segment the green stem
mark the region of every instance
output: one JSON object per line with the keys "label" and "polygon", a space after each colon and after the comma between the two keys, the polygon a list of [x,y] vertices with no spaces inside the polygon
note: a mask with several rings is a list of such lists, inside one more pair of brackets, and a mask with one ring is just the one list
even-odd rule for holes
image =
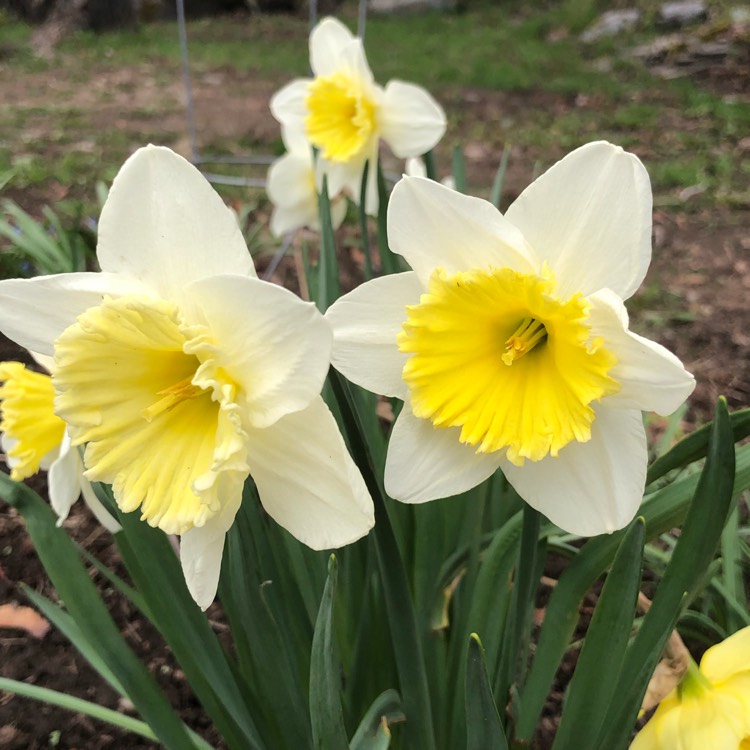
{"label": "green stem", "polygon": [[435,750],[436,746],[430,699],[422,646],[418,633],[414,609],[406,572],[386,507],[385,495],[375,474],[372,459],[348,384],[335,370],[330,369],[329,379],[339,407],[353,457],[362,474],[375,505],[375,546],[383,587],[404,708],[407,719],[405,746],[427,750]]}
{"label": "green stem", "polygon": [[359,208],[359,216],[362,247],[364,258],[364,274],[365,280],[370,280],[373,276],[373,270],[368,229],[368,217],[365,209],[367,193],[367,184],[371,163],[367,160],[363,172],[360,193]]}

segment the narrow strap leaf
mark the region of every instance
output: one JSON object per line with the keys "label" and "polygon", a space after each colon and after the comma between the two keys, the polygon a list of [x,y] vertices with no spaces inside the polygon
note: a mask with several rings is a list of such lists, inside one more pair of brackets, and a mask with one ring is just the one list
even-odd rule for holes
{"label": "narrow strap leaf", "polygon": [[337,575],[337,564],[335,555],[330,556],[328,570],[328,575],[318,613],[312,645],[310,672],[310,713],[314,745],[319,750],[346,750],[348,746],[346,731],[344,726],[341,699],[341,682],[340,665],[335,652],[333,613]]}
{"label": "narrow strap leaf", "polygon": [[[705,457],[708,449],[712,425],[707,424],[685,437],[669,451],[654,461],[648,469],[647,478],[647,486],[674,469],[680,468]],[[735,412],[730,417],[734,443],[750,436],[750,408]]]}
{"label": "narrow strap leaf", "polygon": [[[100,705],[71,695],[46,688],[6,678],[0,677],[0,691],[4,691],[63,708],[72,712],[84,714],[96,719],[151,740],[158,739],[147,723]],[[212,750],[211,746],[202,737],[187,729],[192,739],[195,750]]]}
{"label": "narrow strap leaf", "polygon": [[507,143],[502,152],[500,163],[496,172],[491,191],[489,200],[495,207],[499,209],[507,166],[511,152],[511,146]]}
{"label": "narrow strap leaf", "polygon": [[315,301],[320,311],[325,312],[328,308],[340,295],[340,290],[335,240],[331,214],[331,204],[328,192],[327,176],[324,176],[322,188],[319,197],[319,214],[321,229],[320,240],[321,244],[318,268],[318,280],[317,293]]}
{"label": "narrow strap leaf", "polygon": [[455,185],[455,189],[459,192],[463,193],[467,193],[467,186],[464,153],[460,144],[455,144],[452,155],[452,172]]}
{"label": "narrow strap leaf", "polygon": [[390,732],[388,727],[395,723],[403,722],[405,718],[398,693],[394,690],[386,690],[375,699],[363,717],[350,743],[350,750],[380,750],[380,748],[387,748],[390,742]]}
{"label": "narrow strap leaf", "polygon": [[193,750],[194,746],[182,724],[149,673],[124,641],[79,558],[74,544],[63,529],[56,526],[56,516],[45,501],[29,488],[0,473],[0,494],[22,514],[36,551],[56,590],[66,604],[66,608],[86,638],[124,689],[145,721],[149,724],[162,743],[174,750]]}
{"label": "narrow strap leaf", "polygon": [[398,257],[392,252],[389,246],[387,234],[387,216],[388,192],[386,187],[385,178],[379,161],[377,167],[377,184],[378,188],[379,204],[377,220],[378,232],[378,248],[380,256],[381,269],[384,274],[396,273],[400,270]]}
{"label": "narrow strap leaf", "polygon": [[640,583],[645,524],[641,516],[632,522],[620,546],[597,603],[568,691],[565,706],[552,750],[599,750],[596,738],[607,708],[618,691],[619,675],[632,628]]}
{"label": "narrow strap leaf", "polygon": [[466,672],[465,695],[467,726],[467,750],[508,750],[508,744],[489,681],[482,646],[478,636],[472,632],[469,641]]}

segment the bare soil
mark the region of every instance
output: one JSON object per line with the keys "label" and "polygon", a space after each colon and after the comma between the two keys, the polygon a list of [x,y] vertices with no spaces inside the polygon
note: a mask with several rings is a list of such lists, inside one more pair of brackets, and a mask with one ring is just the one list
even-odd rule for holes
{"label": "bare soil", "polygon": [[[733,409],[748,405],[750,391],[750,209],[747,205],[721,206],[705,202],[696,210],[687,197],[682,207],[654,211],[654,258],[647,279],[631,305],[635,328],[671,348],[696,376],[697,384],[685,427],[710,419],[714,400],[723,393]],[[22,132],[0,134],[13,143],[14,153],[53,158],[69,153],[114,165],[147,141],[160,142],[189,156],[182,82],[177,64],[145,60],[134,66],[119,67],[116,60],[104,59],[92,70],[81,70],[63,56],[53,70],[18,73],[11,59],[0,58],[2,104],[36,112]],[[256,75],[224,67],[193,70],[197,129],[200,147],[215,150],[244,148],[270,154],[278,137],[278,127],[268,111],[268,99],[283,81],[259,80]],[[441,97],[456,129],[451,138],[465,144],[470,184],[487,188],[500,157],[502,143],[476,139],[472,123],[511,122],[516,129],[544,114],[597,105],[597,101],[544,92],[448,91]],[[78,715],[3,693],[0,697],[0,748],[31,750],[53,747],[87,750],[114,748],[139,750],[155,746]],[[0,667],[2,675],[74,694],[114,708],[122,708],[117,697],[54,629],[39,641],[19,630],[0,629]],[[132,646],[140,653],[188,724],[219,746],[174,659],[148,623],[100,582],[114,615]],[[4,505],[0,510],[0,602],[27,603],[19,586],[23,583],[50,597],[55,597],[16,512]],[[48,181],[20,188],[8,187],[3,194],[37,216],[42,206],[67,198],[91,198],[93,185]],[[103,562],[120,566],[111,538],[78,507],[64,526]],[[508,175],[505,204],[529,182],[533,163],[549,164],[562,155],[527,146],[513,151]],[[645,128],[634,135],[632,148],[647,165],[662,131]],[[728,82],[726,75],[706,75],[705,85],[723,90],[750,91],[745,73]],[[691,122],[672,107],[668,115],[670,129],[691,128]],[[539,748],[545,747],[554,727],[554,716],[546,716]],[[6,342],[0,352],[4,360],[22,355]],[[451,163],[447,144],[438,155],[443,165]],[[253,216],[266,219],[268,209],[261,201]],[[750,143],[745,143],[737,158],[749,157]],[[43,479],[35,487],[44,492]]]}

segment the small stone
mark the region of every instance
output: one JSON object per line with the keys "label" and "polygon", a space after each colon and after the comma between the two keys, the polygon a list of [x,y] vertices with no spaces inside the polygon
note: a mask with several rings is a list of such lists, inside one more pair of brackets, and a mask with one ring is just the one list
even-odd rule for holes
{"label": "small stone", "polygon": [[368,0],[368,10],[377,14],[389,14],[424,12],[434,10],[451,10],[455,8],[455,0]]}
{"label": "small stone", "polygon": [[606,11],[581,34],[580,39],[585,43],[591,43],[603,38],[616,35],[625,31],[632,30],[637,24],[642,16],[639,9],[635,8],[626,8],[626,9]]}
{"label": "small stone", "polygon": [[673,2],[667,2],[662,5],[659,12],[659,21],[661,25],[675,28],[679,28],[689,24],[705,21],[708,16],[706,5],[699,0],[680,0]]}

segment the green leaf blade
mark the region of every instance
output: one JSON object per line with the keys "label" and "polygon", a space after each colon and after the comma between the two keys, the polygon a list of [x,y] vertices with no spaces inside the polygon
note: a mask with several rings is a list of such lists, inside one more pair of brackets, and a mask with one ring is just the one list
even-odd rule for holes
{"label": "green leaf blade", "polygon": [[490,684],[485,663],[483,650],[477,634],[470,635],[467,659],[465,697],[467,724],[467,750],[508,750],[507,740]]}
{"label": "green leaf blade", "polygon": [[349,746],[343,720],[343,713],[341,700],[340,667],[335,651],[335,644],[333,620],[333,611],[337,578],[337,560],[332,554],[329,560],[328,576],[321,601],[312,644],[310,675],[310,710],[314,747],[318,750],[348,750]]}

